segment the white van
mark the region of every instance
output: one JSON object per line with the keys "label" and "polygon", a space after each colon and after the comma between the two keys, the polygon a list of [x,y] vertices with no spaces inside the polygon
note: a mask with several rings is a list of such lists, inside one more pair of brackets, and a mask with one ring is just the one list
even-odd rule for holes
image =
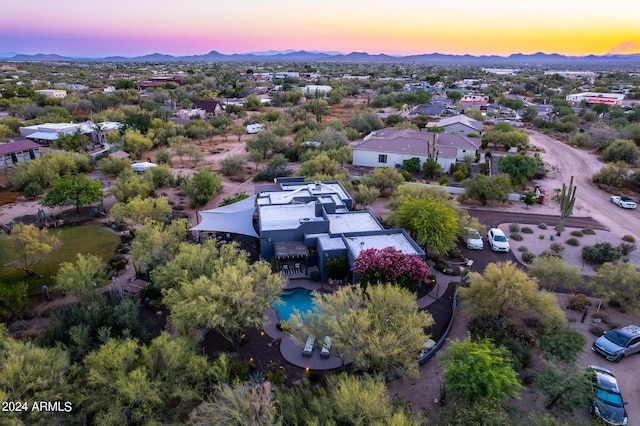
{"label": "white van", "polygon": [[246,130],[248,134],[254,134],[259,132],[263,130],[263,128],[262,124],[258,123],[254,123],[256,124],[250,124],[246,126]]}

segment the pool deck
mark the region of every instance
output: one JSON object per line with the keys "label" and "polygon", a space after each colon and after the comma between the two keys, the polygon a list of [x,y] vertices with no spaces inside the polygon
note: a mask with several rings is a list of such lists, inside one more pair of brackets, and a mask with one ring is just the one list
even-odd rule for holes
{"label": "pool deck", "polygon": [[[303,356],[303,346],[294,341],[290,336],[277,329],[276,325],[279,319],[275,309],[270,308],[265,315],[264,330],[267,335],[274,339],[280,339],[280,351],[284,359],[295,366],[312,370],[330,370],[342,367],[342,362],[339,357],[332,355],[326,358],[320,357],[321,347],[324,336],[316,338],[316,343],[311,356]],[[313,291],[328,291],[328,289],[323,287],[322,283],[306,279],[296,279],[287,281],[286,289],[302,288]],[[350,360],[345,360],[345,365],[349,364]]]}
{"label": "pool deck", "polygon": [[[280,351],[284,359],[295,366],[312,370],[330,370],[342,367],[342,362],[338,356],[331,355],[327,358],[320,358],[321,347],[324,336],[316,337],[316,345],[311,356],[303,356],[303,345],[295,342],[291,337],[276,328],[279,319],[277,313],[272,307],[265,313],[264,330],[266,334],[275,340],[280,338]],[[425,308],[430,304],[436,301],[440,295],[444,293],[448,284],[454,277],[450,277],[435,271],[434,272],[437,276],[437,284],[431,292],[417,301],[421,309]],[[302,288],[313,291],[331,292],[336,288],[329,288],[326,284],[308,279],[294,279],[287,282],[286,289]],[[345,365],[350,364],[351,360],[345,359]]]}

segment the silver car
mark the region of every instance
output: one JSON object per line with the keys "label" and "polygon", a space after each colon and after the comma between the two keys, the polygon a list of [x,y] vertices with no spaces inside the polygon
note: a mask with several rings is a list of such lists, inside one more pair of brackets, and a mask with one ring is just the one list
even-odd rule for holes
{"label": "silver car", "polygon": [[623,327],[612,330],[599,337],[592,345],[592,350],[602,355],[609,361],[618,362],[624,357],[635,353],[640,352],[640,327],[633,325]]}
{"label": "silver car", "polygon": [[466,244],[467,248],[477,250],[483,250],[483,239],[478,231],[474,229],[466,226],[463,230],[465,244]]}

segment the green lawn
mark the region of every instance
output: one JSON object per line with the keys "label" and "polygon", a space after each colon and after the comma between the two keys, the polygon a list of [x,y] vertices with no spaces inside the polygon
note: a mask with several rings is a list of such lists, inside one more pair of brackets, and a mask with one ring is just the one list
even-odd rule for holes
{"label": "green lawn", "polygon": [[68,226],[49,229],[49,233],[58,237],[62,244],[41,262],[36,269],[36,275],[29,277],[25,272],[9,267],[0,267],[0,281],[6,284],[11,284],[23,281],[28,282],[30,295],[40,293],[43,285],[47,285],[51,291],[55,284],[53,278],[57,273],[59,264],[63,262],[74,262],[77,253],[89,253],[97,255],[106,261],[110,259],[115,253],[116,248],[120,241],[120,237],[111,230],[105,227],[89,226]]}

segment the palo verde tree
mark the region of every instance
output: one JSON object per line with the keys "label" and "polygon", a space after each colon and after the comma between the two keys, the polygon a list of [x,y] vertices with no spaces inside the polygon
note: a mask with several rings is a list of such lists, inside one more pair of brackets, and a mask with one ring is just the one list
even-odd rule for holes
{"label": "palo verde tree", "polygon": [[9,234],[0,234],[0,251],[3,255],[4,264],[26,272],[30,276],[34,275],[37,267],[43,259],[62,243],[54,236],[49,234],[46,228],[39,229],[33,225],[17,223],[13,225]]}
{"label": "palo verde tree", "polygon": [[309,335],[320,336],[331,336],[332,342],[331,351],[344,361],[348,357],[353,363],[354,368],[358,370],[378,372],[388,377],[399,376],[415,376],[418,372],[415,358],[430,336],[424,334],[424,329],[432,324],[433,320],[430,314],[418,308],[414,295],[407,290],[388,283],[368,287],[366,292],[359,286],[346,286],[333,293],[328,294],[316,293],[312,296],[317,310],[304,313],[294,313],[284,325],[285,330],[298,342],[304,343]]}
{"label": "palo verde tree", "polygon": [[249,254],[244,251],[237,252],[238,244],[220,245],[215,256],[208,259],[212,273],[192,279],[183,279],[177,288],[171,288],[165,291],[164,301],[171,311],[170,321],[182,332],[188,332],[200,328],[210,328],[217,331],[237,349],[240,345],[243,333],[248,328],[262,326],[264,312],[277,298],[285,286],[285,281],[281,274],[272,273],[270,264],[265,261],[249,262]]}
{"label": "palo verde tree", "polygon": [[85,255],[78,252],[75,263],[65,262],[60,264],[55,280],[57,285],[56,290],[74,295],[81,301],[97,287],[106,283],[105,264],[98,256],[91,254]]}
{"label": "palo verde tree", "polygon": [[576,198],[575,196],[577,187],[573,186],[574,176],[571,176],[570,182],[568,188],[564,182],[562,188],[562,189],[558,197],[560,208],[560,218],[558,223],[556,226],[556,236],[561,236],[561,234],[564,229],[564,222],[567,217],[571,216],[575,202]]}

